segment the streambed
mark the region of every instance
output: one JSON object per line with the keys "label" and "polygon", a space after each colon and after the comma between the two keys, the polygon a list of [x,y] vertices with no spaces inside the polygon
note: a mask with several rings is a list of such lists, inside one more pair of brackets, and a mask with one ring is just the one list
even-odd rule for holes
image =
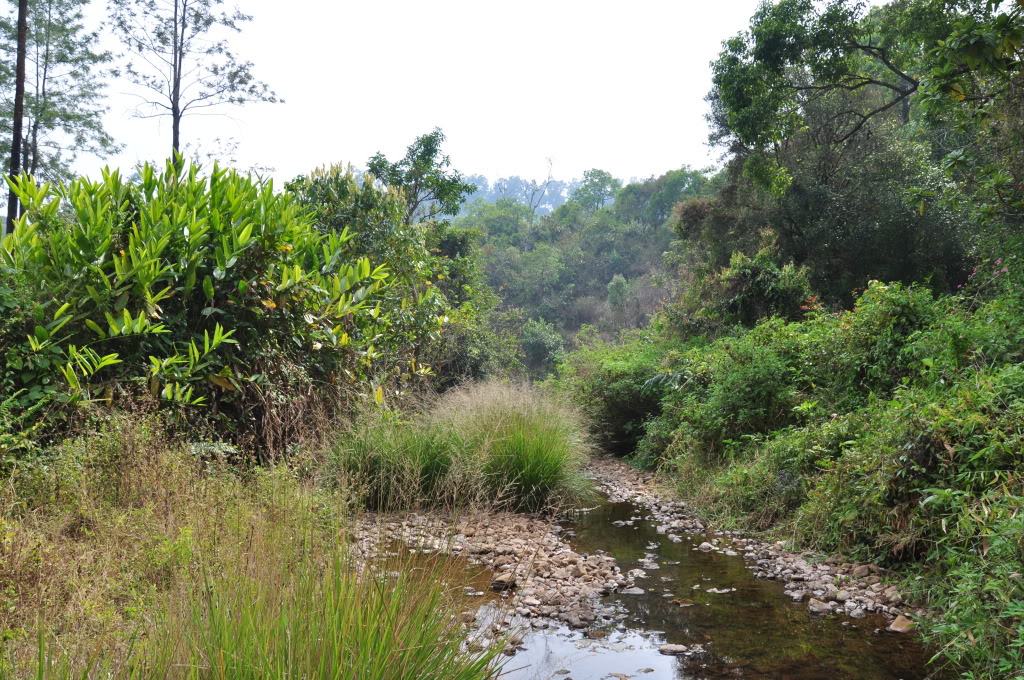
{"label": "streambed", "polygon": [[[637,588],[615,593],[606,599],[618,609],[613,621],[581,631],[562,626],[543,630],[527,629],[519,652],[507,661],[502,677],[508,680],[620,680],[643,677],[652,680],[681,680],[685,678],[735,678],[820,680],[921,680],[931,676],[926,653],[916,636],[885,631],[889,620],[872,614],[857,620],[842,616],[816,617],[784,595],[782,583],[755,579],[741,558],[695,549],[707,535],[684,535],[679,543],[656,531],[657,524],[645,509],[630,502],[605,502],[565,525],[576,533],[569,543],[579,553],[608,552],[624,571],[642,568],[646,575],[635,578]],[[685,645],[690,654],[667,656],[658,651],[665,644]]]}

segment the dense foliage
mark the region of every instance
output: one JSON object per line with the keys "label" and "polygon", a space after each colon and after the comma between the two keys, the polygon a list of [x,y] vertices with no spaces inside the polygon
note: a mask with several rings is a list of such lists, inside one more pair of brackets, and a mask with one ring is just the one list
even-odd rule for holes
{"label": "dense foliage", "polygon": [[[489,284],[501,297],[502,309],[522,317],[519,338],[529,372],[540,377],[549,371],[563,345],[572,344],[575,332],[588,325],[610,338],[620,329],[642,326],[672,289],[664,259],[673,238],[667,221],[673,205],[680,200],[713,192],[715,185],[701,172],[685,168],[622,187],[609,173],[596,169],[587,171],[581,181],[575,182],[567,200],[547,214],[539,214],[527,201],[516,196],[500,198],[491,204],[480,199],[468,204],[456,226],[480,233],[481,261]],[[552,332],[562,335],[561,342],[555,339]]]}
{"label": "dense foliage", "polygon": [[[441,324],[441,311],[431,298],[413,298],[410,278],[422,276],[413,258],[385,257],[379,249],[395,247],[391,232],[401,229],[401,213],[386,211],[386,193],[350,184],[338,203],[385,205],[354,223],[380,245],[358,247],[349,228],[322,229],[294,197],[231,171],[215,168],[207,179],[195,168],[169,163],[163,171],[144,165],[137,182],[126,182],[115,171],[96,181],[80,179],[67,186],[40,186],[24,178],[17,189],[27,212],[1,249],[8,285],[3,288],[4,387],[25,407],[41,402],[102,402],[112,407],[142,396],[176,408],[184,419],[213,420],[221,432],[252,437],[265,456],[283,453],[311,409],[332,407],[330,402],[362,381],[375,382],[390,375],[416,373],[415,350]],[[400,258],[414,269],[388,271]]]}
{"label": "dense foliage", "polygon": [[[397,160],[376,153],[361,172],[330,166],[296,178],[284,188],[214,166],[207,177],[177,156],[164,167],[45,185],[27,175],[11,180],[25,213],[0,245],[0,467],[11,479],[9,510],[0,527],[48,546],[65,532],[113,536],[134,522],[151,529],[155,507],[129,475],[149,469],[103,444],[121,441],[122,411],[159,411],[160,423],[191,446],[159,459],[161,473],[200,490],[199,501],[260,519],[266,475],[284,475],[306,510],[463,508],[474,503],[535,512],[582,494],[581,464],[589,446],[578,413],[539,388],[482,381],[495,376],[546,379],[579,407],[605,448],[664,474],[693,505],[723,525],[785,537],[798,546],[886,564],[934,614],[918,623],[944,656],[973,680],[1024,679],[1024,460],[1024,240],[1024,2],[1005,0],[767,0],[711,64],[710,141],[723,152],[718,170],[679,169],[629,184],[596,167],[571,181],[465,176],[451,165],[440,128],[417,138]],[[193,639],[185,656],[194,661],[228,649],[243,658],[272,636],[260,614],[282,635],[330,635],[366,620],[314,621],[323,628],[293,628],[302,603],[365,595],[333,554],[316,563],[334,565],[326,580],[298,578],[280,601],[218,581],[216,591],[175,590],[219,617],[212,628],[176,609],[165,613]],[[32,34],[59,40],[81,75],[30,91],[30,117],[62,144],[25,149],[25,163],[46,177],[64,178],[72,151],[114,148],[99,122],[101,88],[89,78],[110,56],[83,49],[79,0],[32,0],[69,18]],[[127,594],[98,587],[122,631],[127,609],[153,606],[156,592],[193,567],[188,531],[207,526],[150,476],[144,479],[188,522],[166,520],[178,535],[142,536],[143,551],[129,551]],[[420,626],[445,640],[438,654],[405,658],[418,671],[437,661],[475,678],[478,660],[461,655],[447,620],[432,615],[439,591],[412,587],[406,634]],[[198,82],[231,81],[211,96],[222,103],[275,98],[220,42],[209,48],[226,60]],[[45,553],[31,565],[10,549],[3,558],[53,588],[33,595],[68,627],[81,622],[52,603],[58,569]],[[66,485],[94,505],[55,505],[56,532],[20,519],[56,500]],[[174,12],[155,43],[134,39],[135,52],[161,54],[184,27]],[[291,467],[198,474],[249,455],[268,465],[287,454]],[[209,16],[220,0],[201,0],[192,14],[231,29],[245,14]],[[116,0],[123,34],[144,30],[130,19],[145,2]],[[257,616],[238,616],[230,597],[258,600]],[[172,87],[167,107],[177,124],[183,113]],[[25,625],[17,592],[5,606]],[[153,87],[165,79],[135,74],[138,83]],[[203,53],[196,43],[173,61]],[[169,84],[190,76],[171,68]],[[239,546],[240,521],[227,534]]]}
{"label": "dense foliage", "polygon": [[711,138],[727,151],[715,193],[678,202],[667,220],[677,237],[667,261],[677,266],[677,291],[644,331],[625,334],[616,341],[589,337],[559,365],[560,385],[597,419],[603,435],[639,465],[662,468],[683,494],[721,523],[788,537],[799,545],[898,567],[911,590],[938,613],[920,624],[944,656],[972,678],[1024,678],[1022,485],[1022,307],[1020,118],[1024,9],[1020,3],[910,0],[872,6],[843,1],[781,0],[762,4],[747,30],[726,42],[713,67]]}

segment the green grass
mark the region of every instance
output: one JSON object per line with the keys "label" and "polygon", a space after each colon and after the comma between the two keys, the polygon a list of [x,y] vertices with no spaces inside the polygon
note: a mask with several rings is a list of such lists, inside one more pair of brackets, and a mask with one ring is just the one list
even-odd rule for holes
{"label": "green grass", "polygon": [[111,658],[101,654],[82,660],[69,659],[40,637],[36,667],[24,677],[59,680],[89,677],[128,679],[159,678],[201,680],[233,680],[293,678],[316,680],[484,680],[498,674],[495,658],[501,647],[474,653],[463,649],[464,632],[452,615],[452,604],[440,585],[441,567],[411,572],[398,562],[360,572],[339,552],[325,565],[307,559],[295,566],[295,576],[267,581],[265,573],[255,577],[226,574],[198,582],[185,600],[157,612],[153,624],[122,658]]}
{"label": "green grass", "polygon": [[355,490],[369,509],[387,510],[417,507],[460,507],[479,503],[519,511],[537,511],[586,496],[588,487],[581,471],[590,448],[585,427],[576,412],[540,388],[523,384],[486,383],[453,390],[425,408],[421,414],[407,421],[390,412],[366,412],[340,439],[334,453],[338,478],[357,485]]}
{"label": "green grass", "polygon": [[196,456],[189,447],[164,439],[159,423],[124,417],[111,420],[103,431],[78,438],[48,452],[38,465],[12,474],[0,492],[0,634],[0,679],[69,680],[73,678],[227,680],[255,678],[484,680],[495,676],[502,641],[475,653],[464,648],[465,631],[454,615],[467,607],[456,565],[444,560],[400,555],[359,563],[348,539],[355,504],[343,489],[326,490],[316,477],[304,477],[284,466],[246,470]]}

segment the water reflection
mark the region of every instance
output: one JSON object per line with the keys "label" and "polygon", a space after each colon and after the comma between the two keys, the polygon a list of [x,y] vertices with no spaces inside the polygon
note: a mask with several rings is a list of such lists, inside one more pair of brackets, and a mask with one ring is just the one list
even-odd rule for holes
{"label": "water reflection", "polygon": [[[572,544],[577,552],[605,551],[613,555],[624,570],[643,568],[648,577],[637,579],[646,592],[641,595],[616,594],[609,598],[622,606],[623,618],[605,625],[606,639],[586,640],[581,632],[563,628],[529,633],[523,643],[526,648],[506,664],[506,680],[589,680],[725,678],[820,680],[921,680],[929,676],[925,654],[916,638],[884,631],[886,620],[873,616],[858,620],[839,617],[816,618],[784,596],[781,583],[754,579],[741,558],[694,550],[705,537],[687,537],[679,544],[656,532],[654,522],[643,519],[644,511],[629,503],[608,503],[578,517]],[[704,646],[707,653],[676,657],[659,654],[658,648],[665,643]]]}

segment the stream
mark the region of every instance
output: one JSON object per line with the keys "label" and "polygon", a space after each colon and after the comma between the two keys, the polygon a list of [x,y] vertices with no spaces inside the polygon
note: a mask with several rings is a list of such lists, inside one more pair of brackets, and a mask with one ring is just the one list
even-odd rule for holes
{"label": "stream", "polygon": [[[542,630],[527,628],[519,653],[505,662],[503,680],[624,680],[631,677],[652,680],[717,679],[730,678],[816,680],[917,680],[931,677],[926,654],[917,636],[885,631],[888,622],[880,615],[857,619],[842,616],[816,617],[784,595],[781,582],[755,579],[742,558],[695,550],[705,535],[684,535],[678,544],[659,534],[645,509],[628,502],[605,502],[564,525],[576,533],[570,541],[574,550],[583,553],[606,552],[616,558],[623,572],[642,567],[648,576],[635,580],[644,594],[614,593],[607,598],[620,612],[614,621],[585,632],[561,626]],[[698,648],[690,655],[668,656],[658,652],[665,643]]]}

